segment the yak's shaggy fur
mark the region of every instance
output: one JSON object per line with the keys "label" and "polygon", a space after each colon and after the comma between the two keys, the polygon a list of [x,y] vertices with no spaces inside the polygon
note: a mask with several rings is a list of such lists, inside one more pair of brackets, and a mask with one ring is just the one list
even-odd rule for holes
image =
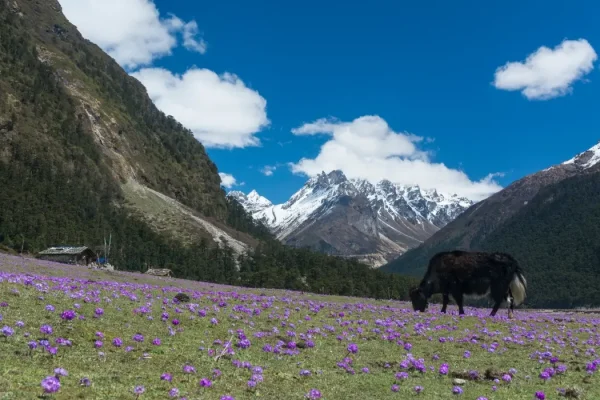
{"label": "yak's shaggy fur", "polygon": [[427,271],[419,286],[409,291],[414,310],[423,312],[427,307],[428,299],[434,294],[441,293],[443,297],[442,312],[446,312],[450,294],[455,299],[459,309],[459,314],[464,314],[463,303],[463,296],[480,297],[488,297],[495,302],[491,315],[495,315],[503,301],[507,301],[509,305],[509,317],[511,317],[515,305],[522,304],[525,299],[527,284],[521,268],[515,259],[509,254],[460,251],[440,252],[431,258]]}

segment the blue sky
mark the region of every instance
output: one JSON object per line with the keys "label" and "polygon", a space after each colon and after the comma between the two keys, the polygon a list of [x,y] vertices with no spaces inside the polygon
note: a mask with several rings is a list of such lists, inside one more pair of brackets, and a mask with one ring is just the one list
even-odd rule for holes
{"label": "blue sky", "polygon": [[[170,47],[167,38],[150,32],[148,21],[142,20],[144,28],[132,33],[128,12],[102,27],[115,30],[113,37],[87,23],[86,11],[74,5],[75,0],[61,0],[66,15],[89,39],[108,49],[140,35],[149,35],[169,51],[154,50],[149,62],[128,62],[124,52],[111,54],[147,86],[158,107],[166,111],[181,110],[167,101],[174,98],[198,109],[221,106],[203,117],[193,111],[174,116],[208,141],[207,150],[221,172],[231,174],[242,185],[231,188],[247,192],[254,189],[275,203],[284,201],[303,184],[309,175],[325,165],[338,166],[353,177],[364,172],[366,178],[419,183],[478,198],[523,176],[572,157],[600,141],[600,85],[594,50],[600,47],[600,3],[591,1],[506,1],[498,3],[475,1],[394,2],[390,1],[348,2],[215,1],[211,2],[123,0],[134,7],[155,7],[160,14],[158,25],[175,16],[177,23],[169,22],[169,34],[179,42]],[[532,71],[511,67],[494,86],[496,70],[509,62],[522,62],[543,45],[553,50],[567,39],[573,41],[553,54],[533,60]],[[170,85],[194,66],[206,73],[195,77],[206,83],[194,89],[169,92]],[[235,74],[240,82],[227,93],[219,91],[223,83],[208,72]],[[231,135],[233,147],[217,143],[223,135]],[[260,171],[266,166],[278,166],[269,177]],[[364,144],[353,149],[354,138],[364,138]],[[101,20],[102,12],[95,11],[94,20]],[[396,164],[387,161],[390,156],[398,159]],[[288,163],[297,164],[294,174]]]}

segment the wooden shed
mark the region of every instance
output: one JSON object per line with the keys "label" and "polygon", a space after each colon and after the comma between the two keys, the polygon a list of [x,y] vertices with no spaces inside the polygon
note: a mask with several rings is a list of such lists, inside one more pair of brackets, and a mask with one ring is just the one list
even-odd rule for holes
{"label": "wooden shed", "polygon": [[69,246],[54,246],[56,247],[51,247],[39,253],[38,258],[40,259],[57,262],[68,264],[74,264],[87,265],[92,262],[95,262],[97,258],[95,253],[90,248],[83,246],[79,247]]}

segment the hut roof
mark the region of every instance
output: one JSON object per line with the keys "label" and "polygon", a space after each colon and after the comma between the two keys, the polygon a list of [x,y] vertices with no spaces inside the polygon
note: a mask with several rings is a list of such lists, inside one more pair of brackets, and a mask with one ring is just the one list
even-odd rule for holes
{"label": "hut roof", "polygon": [[74,255],[79,254],[90,249],[85,246],[78,247],[68,246],[57,246],[55,247],[51,247],[39,253],[41,255]]}

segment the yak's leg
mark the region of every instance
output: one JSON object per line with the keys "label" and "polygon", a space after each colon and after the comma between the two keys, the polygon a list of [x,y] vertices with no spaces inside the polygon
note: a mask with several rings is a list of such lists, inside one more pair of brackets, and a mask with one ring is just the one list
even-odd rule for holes
{"label": "yak's leg", "polygon": [[498,286],[497,286],[491,288],[491,297],[494,301],[494,305],[492,310],[490,314],[491,317],[495,316],[502,303],[506,298],[507,295],[506,292],[501,291]]}
{"label": "yak's leg", "polygon": [[501,306],[502,300],[498,301],[496,301],[491,312],[490,316],[495,316],[500,306]]}
{"label": "yak's leg", "polygon": [[443,293],[443,303],[441,311],[442,313],[446,313],[448,302],[449,304],[449,297],[448,293]]}
{"label": "yak's leg", "polygon": [[458,306],[459,311],[459,315],[463,315],[465,313],[463,307],[463,292],[458,289],[454,289],[452,293],[452,296],[455,300]]}
{"label": "yak's leg", "polygon": [[507,296],[507,301],[509,305],[508,312],[508,318],[511,319],[512,319],[514,312],[514,299],[511,291],[510,288],[509,288]]}

